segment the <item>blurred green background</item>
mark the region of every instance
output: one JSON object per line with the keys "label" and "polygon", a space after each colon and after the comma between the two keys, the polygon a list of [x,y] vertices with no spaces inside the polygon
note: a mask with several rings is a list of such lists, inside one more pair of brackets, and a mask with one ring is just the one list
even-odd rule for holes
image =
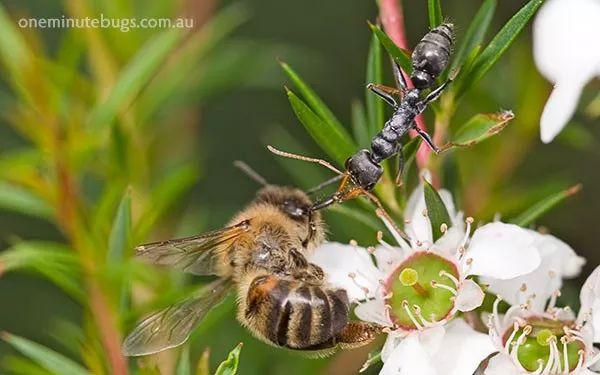
{"label": "blurred green background", "polygon": [[[307,171],[305,181],[296,181],[266,149],[265,144],[283,145],[291,135],[307,154],[322,155],[295,117],[282,88],[287,81],[276,60],[282,58],[300,72],[342,121],[349,124],[351,101],[364,98],[366,59],[371,34],[365,21],[377,18],[377,4],[373,1],[292,1],[260,0],[239,2],[207,0],[119,1],[4,1],[0,2],[12,19],[54,17],[75,12],[84,3],[92,15],[102,12],[129,17],[156,17],[182,14],[195,18],[198,25],[203,25],[226,12],[240,12],[221,23],[231,31],[175,69],[183,76],[178,88],[168,92],[168,83],[140,95],[151,110],[133,104],[136,118],[132,119],[121,109],[118,122],[140,128],[125,135],[145,137],[145,142],[128,141],[127,152],[141,154],[145,163],[128,156],[118,159],[109,149],[90,147],[89,164],[102,172],[80,178],[85,194],[93,198],[122,170],[125,176],[116,184],[142,186],[132,194],[134,219],[152,207],[152,188],[158,186],[168,170],[182,165],[189,189],[183,189],[149,226],[143,238],[134,238],[135,242],[192,234],[221,226],[252,197],[257,186],[232,166],[232,161],[241,158],[275,184],[297,184],[306,189],[323,175],[312,166],[289,164]],[[559,138],[550,145],[542,145],[538,136],[538,118],[551,86],[536,72],[531,55],[531,24],[487,76],[465,98],[454,120],[463,122],[474,113],[512,109],[517,116],[505,132],[485,143],[460,152],[460,196],[456,197],[470,216],[489,221],[497,211],[510,216],[550,192],[581,182],[584,190],[538,221],[588,260],[584,276],[600,262],[596,238],[599,219],[600,155],[598,144],[600,129],[594,116],[586,115],[586,108],[598,91],[598,81],[588,85],[577,115]],[[62,289],[33,272],[9,272],[0,276],[0,330],[14,333],[50,347],[80,362],[78,352],[64,343],[65,321],[81,327],[88,318],[83,307]],[[208,345],[211,349],[211,366],[216,366],[238,342],[244,342],[240,365],[241,374],[355,373],[365,359],[368,348],[317,361],[259,343],[235,322],[232,301],[212,313],[210,323],[194,334],[191,346],[192,364]],[[91,63],[98,55],[88,56],[91,38],[82,30],[42,30],[18,29],[38,54],[57,59],[53,77],[66,76],[64,82],[52,79],[59,95],[66,86],[77,99],[65,100],[59,118],[73,118],[75,129],[82,105],[72,111],[68,104],[78,100],[92,104],[101,87]],[[0,248],[7,248],[21,239],[65,241],[64,233],[44,219],[0,208]],[[11,70],[3,67],[0,82],[0,150],[3,154],[29,145],[27,137],[10,125],[20,113],[15,103],[21,100],[11,85]],[[117,72],[160,30],[133,30],[128,33],[102,29],[98,36],[103,39]],[[426,1],[404,3],[407,32],[412,47],[428,29]],[[443,1],[444,13],[456,24],[458,42],[480,4],[477,0]],[[329,212],[330,239],[345,241],[355,237],[363,243],[375,240],[371,229],[357,225],[344,225],[344,217]],[[168,280],[163,287],[154,290],[167,301],[177,295],[179,285],[199,282],[174,273],[155,271],[157,280]],[[499,2],[488,36],[488,40],[525,2],[513,0]],[[15,350],[0,341],[0,361],[14,370],[31,368],[15,366]],[[67,78],[71,71],[93,78],[84,83]],[[161,365],[165,373],[175,359],[165,356]],[[125,318],[129,328],[139,314]],[[117,127],[110,137],[119,137]],[[35,73],[45,77],[44,69]],[[168,97],[156,99],[166,92]]]}

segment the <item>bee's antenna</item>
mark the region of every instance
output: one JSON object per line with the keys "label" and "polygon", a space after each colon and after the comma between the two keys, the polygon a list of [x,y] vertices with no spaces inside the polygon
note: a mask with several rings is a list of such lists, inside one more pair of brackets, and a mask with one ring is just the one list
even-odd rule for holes
{"label": "bee's antenna", "polygon": [[233,161],[233,165],[239,169],[243,172],[250,178],[259,184],[263,186],[265,186],[269,185],[266,179],[244,162],[239,160]]}
{"label": "bee's antenna", "polygon": [[339,170],[332,165],[328,162],[322,159],[313,158],[295,154],[279,150],[270,145],[267,146],[269,151],[277,155],[293,159],[295,159],[315,163],[319,164],[329,169],[339,175],[345,174]]}
{"label": "bee's antenna", "polygon": [[308,195],[312,194],[342,179],[344,175],[337,175],[305,191]]}

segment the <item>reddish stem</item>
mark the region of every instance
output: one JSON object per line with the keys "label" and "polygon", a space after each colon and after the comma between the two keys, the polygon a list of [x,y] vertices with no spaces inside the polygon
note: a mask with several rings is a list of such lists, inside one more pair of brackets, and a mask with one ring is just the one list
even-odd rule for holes
{"label": "reddish stem", "polygon": [[[405,28],[403,10],[401,4],[401,0],[380,0],[379,4],[380,12],[380,17],[384,30],[390,38],[396,45],[403,49],[408,50],[408,45]],[[422,143],[417,154],[417,162],[421,167],[426,165],[429,155],[431,151],[428,146]],[[418,115],[416,119],[417,126],[421,129],[426,130],[426,125],[422,115]],[[405,73],[405,77],[408,84],[409,88],[413,87],[412,83],[409,77]],[[416,137],[416,132],[412,132],[411,135]]]}

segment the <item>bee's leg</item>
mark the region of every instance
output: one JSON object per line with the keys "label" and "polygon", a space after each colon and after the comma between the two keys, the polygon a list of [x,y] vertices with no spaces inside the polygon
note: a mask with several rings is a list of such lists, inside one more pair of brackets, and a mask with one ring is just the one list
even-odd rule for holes
{"label": "bee's leg", "polygon": [[308,214],[308,232],[307,237],[302,241],[302,245],[305,249],[307,247],[309,243],[313,238],[316,231],[316,226],[314,222],[313,211],[314,213],[314,211],[311,206],[308,211],[307,216]]}
{"label": "bee's leg", "polygon": [[395,184],[400,187],[402,183],[402,175],[404,168],[405,161],[403,152],[401,144],[398,149],[397,158],[398,156],[397,172],[395,180]]}
{"label": "bee's leg", "polygon": [[392,94],[397,94],[401,93],[397,90],[383,85],[369,83],[366,88],[378,96],[391,106],[394,108],[398,108],[398,104],[392,96]]}
{"label": "bee's leg", "polygon": [[374,340],[377,335],[381,332],[381,327],[377,325],[370,323],[359,321],[350,321],[336,337],[335,339],[338,345],[343,349],[347,349],[356,348],[367,344]]}

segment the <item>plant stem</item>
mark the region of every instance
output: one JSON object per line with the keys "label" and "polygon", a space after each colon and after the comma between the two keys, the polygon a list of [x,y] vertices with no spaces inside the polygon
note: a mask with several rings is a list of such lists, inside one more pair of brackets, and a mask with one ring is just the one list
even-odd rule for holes
{"label": "plant stem", "polygon": [[[379,3],[380,13],[380,17],[384,30],[395,44],[400,48],[408,50],[408,45],[404,20],[402,5],[400,0],[380,0]],[[428,146],[422,143],[417,153],[416,159],[419,166],[422,167],[426,165],[431,151]],[[416,119],[417,126],[421,129],[426,130],[427,128],[422,115],[418,115]],[[410,77],[404,74],[409,88],[413,87]],[[412,132],[412,137],[416,136],[416,132]]]}

